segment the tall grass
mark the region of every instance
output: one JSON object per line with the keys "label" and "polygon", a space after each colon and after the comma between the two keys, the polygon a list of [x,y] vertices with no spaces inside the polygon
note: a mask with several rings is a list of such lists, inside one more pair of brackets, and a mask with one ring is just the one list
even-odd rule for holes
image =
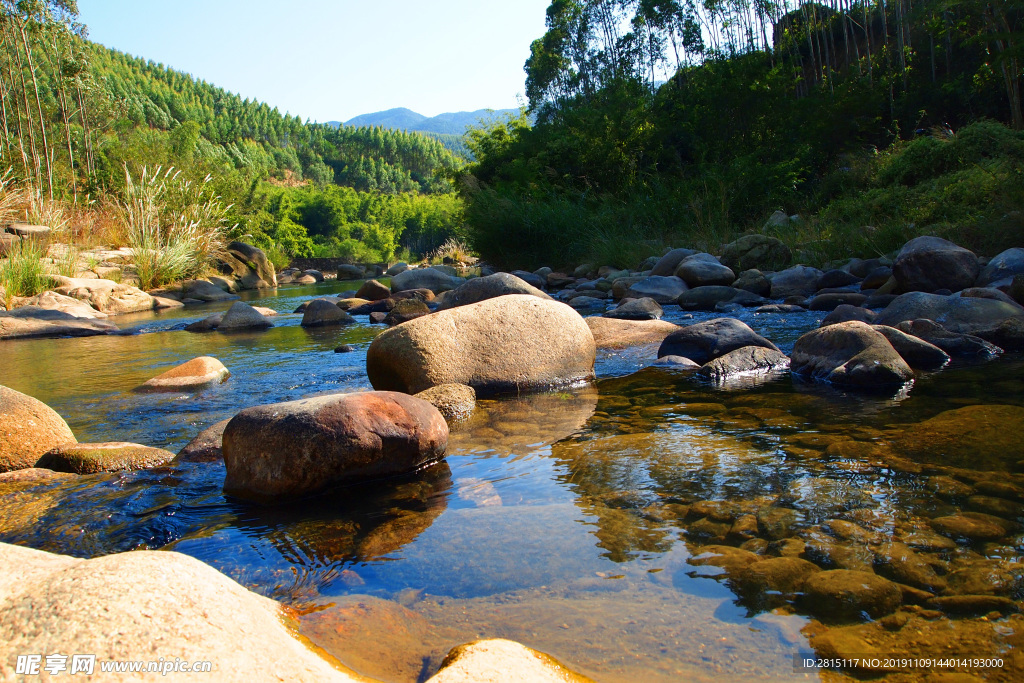
{"label": "tall grass", "polygon": [[198,183],[187,179],[171,166],[165,171],[159,166],[151,172],[144,166],[137,181],[127,167],[123,206],[123,218],[137,273],[142,289],[148,289],[199,275],[226,244],[225,216],[229,208],[209,188],[210,176]]}
{"label": "tall grass", "polygon": [[45,290],[49,282],[41,260],[42,254],[38,246],[33,242],[25,240],[5,259],[0,260],[0,288],[3,292],[5,307],[11,309],[14,297],[26,297],[33,296]]}

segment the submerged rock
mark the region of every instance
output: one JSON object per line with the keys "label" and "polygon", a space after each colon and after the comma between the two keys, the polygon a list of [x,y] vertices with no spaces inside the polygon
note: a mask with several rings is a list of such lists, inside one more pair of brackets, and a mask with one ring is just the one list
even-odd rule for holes
{"label": "submerged rock", "polygon": [[46,452],[59,445],[78,442],[67,424],[56,412],[37,399],[0,385],[0,472],[31,468]]}
{"label": "submerged rock", "polygon": [[35,466],[62,472],[68,472],[78,474],[91,474],[103,472],[130,471],[155,467],[168,463],[174,458],[174,454],[162,449],[126,442],[103,442],[66,444],[52,449],[39,458]]}
{"label": "submerged rock", "polygon": [[1024,431],[1024,407],[1009,405],[974,405],[943,412],[933,418],[904,427],[893,441],[894,447],[901,453],[919,462],[928,462],[977,470],[1008,471],[1020,457],[1021,449],[1020,436]]}
{"label": "submerged rock", "polygon": [[136,390],[153,392],[166,391],[185,391],[201,389],[226,380],[230,373],[226,367],[217,359],[209,356],[203,356],[191,360],[148,380]]}
{"label": "submerged rock", "polygon": [[903,384],[914,377],[912,370],[883,335],[864,322],[850,321],[812,330],[799,338],[795,344],[792,355],[791,370],[798,374],[840,385],[868,388]]}
{"label": "submerged rock", "polygon": [[481,683],[487,681],[500,681],[504,683],[588,683],[588,679],[573,672],[552,657],[515,642],[502,639],[485,639],[454,647],[445,658],[438,673],[429,679],[427,683]]}
{"label": "submerged rock", "polygon": [[396,392],[365,392],[322,396],[283,403],[247,408],[231,419],[223,434],[223,453],[227,472],[223,486],[228,493],[264,500],[317,492],[333,484],[385,477],[414,470],[443,456],[448,441],[448,427],[438,410],[427,401]]}
{"label": "submerged rock", "polygon": [[812,574],[803,585],[804,594],[803,603],[813,613],[826,618],[853,619],[878,618],[894,612],[902,602],[902,594],[898,586],[893,582],[869,572],[840,569]]}
{"label": "submerged rock", "polygon": [[535,296],[518,294],[502,296],[420,317],[381,333],[371,344],[367,353],[367,375],[376,389],[416,392],[441,384],[456,383],[472,386],[478,393],[495,393],[569,385],[592,378],[596,352],[594,338],[583,318],[565,304],[541,299]]}
{"label": "submerged rock", "polygon": [[719,318],[678,329],[664,339],[658,351],[658,357],[669,355],[683,356],[703,365],[732,351],[748,346],[756,346],[779,351],[774,344],[755,332],[743,322],[733,318]]}

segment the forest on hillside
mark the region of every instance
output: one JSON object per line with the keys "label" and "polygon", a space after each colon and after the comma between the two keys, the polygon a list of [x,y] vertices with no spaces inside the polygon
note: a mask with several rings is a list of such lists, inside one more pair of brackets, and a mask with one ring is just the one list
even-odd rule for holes
{"label": "forest on hillside", "polygon": [[227,208],[220,220],[233,227],[233,233],[270,250],[282,263],[290,256],[333,256],[370,261],[389,260],[399,251],[421,254],[435,248],[461,229],[461,213],[449,176],[464,162],[435,138],[377,127],[330,126],[311,123],[164,66],[89,42],[74,0],[3,0],[0,4],[0,166],[42,200],[110,207],[110,213],[125,202],[126,187],[148,170],[175,168],[177,182],[201,184]]}
{"label": "forest on hillside", "polygon": [[913,235],[930,232],[969,244],[985,253],[1024,242],[1020,81],[1024,53],[1024,4],[1019,0],[824,0],[553,0],[547,11],[547,32],[533,43],[525,68],[532,126],[524,115],[469,135],[475,162],[460,175],[472,245],[496,262],[520,265],[591,260],[628,267],[671,244],[714,249],[743,231],[761,229],[767,216],[778,209],[802,217],[779,232],[806,262],[822,262],[851,253],[886,253]]}

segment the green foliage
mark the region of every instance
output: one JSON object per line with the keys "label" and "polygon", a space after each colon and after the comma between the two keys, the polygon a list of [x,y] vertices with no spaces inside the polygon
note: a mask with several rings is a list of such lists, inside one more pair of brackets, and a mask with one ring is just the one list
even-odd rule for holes
{"label": "green foliage", "polygon": [[12,297],[30,297],[45,291],[50,280],[45,274],[41,260],[44,255],[35,243],[30,241],[22,241],[14,251],[8,254],[7,258],[0,260],[0,287],[6,298],[5,306],[10,309]]}

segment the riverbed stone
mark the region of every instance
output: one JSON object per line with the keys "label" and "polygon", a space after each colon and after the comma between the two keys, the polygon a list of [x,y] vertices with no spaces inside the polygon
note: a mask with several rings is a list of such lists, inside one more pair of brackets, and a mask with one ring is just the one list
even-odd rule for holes
{"label": "riverbed stone", "polygon": [[1009,471],[1019,457],[1020,449],[1020,436],[1024,431],[1024,407],[1012,405],[972,405],[943,412],[933,418],[903,427],[892,442],[898,452],[916,461],[987,471]]}
{"label": "riverbed stone", "polygon": [[682,279],[689,287],[712,286],[730,286],[736,279],[734,271],[709,253],[697,253],[683,259],[677,267],[675,273],[676,277]]}
{"label": "riverbed stone", "polygon": [[902,247],[893,264],[893,274],[900,292],[933,292],[944,289],[954,292],[973,286],[978,277],[980,269],[977,257],[974,253],[947,240],[933,236],[920,236],[909,241]]}
{"label": "riverbed stone", "polygon": [[603,317],[588,317],[584,320],[592,333],[597,349],[615,349],[648,344],[660,344],[669,334],[680,329],[678,325],[662,320],[625,320]]}
{"label": "riverbed stone", "polygon": [[155,467],[168,463],[174,458],[174,454],[162,449],[126,442],[102,442],[100,443],[82,443],[66,444],[53,448],[39,458],[35,466],[59,471],[80,474],[92,474],[102,472],[131,471]]}
{"label": "riverbed stone", "polygon": [[273,327],[273,324],[251,306],[240,301],[236,301],[224,314],[217,328],[219,332],[262,329]]}
{"label": "riverbed stone", "polygon": [[430,309],[425,303],[417,299],[413,298],[396,301],[394,306],[383,319],[383,323],[389,326],[395,326],[426,315],[430,314]]}
{"label": "riverbed stone", "polygon": [[736,301],[742,304],[746,301],[753,305],[764,303],[762,298],[747,291],[728,286],[697,286],[681,294],[677,299],[676,303],[684,310],[714,310],[718,304]]}
{"label": "riverbed stone", "polygon": [[763,559],[755,553],[735,547],[726,545],[707,545],[693,549],[693,555],[687,559],[688,564],[695,566],[704,566],[709,565],[723,569],[727,575],[736,575],[750,565]]}
{"label": "riverbed stone", "polygon": [[474,389],[467,385],[451,383],[435,386],[416,394],[416,397],[428,402],[440,411],[446,420],[452,420],[463,419],[471,414],[476,404],[476,393]]}
{"label": "riverbed stone", "polygon": [[745,598],[757,605],[776,603],[778,599],[801,591],[806,580],[813,574],[820,572],[820,568],[812,563],[797,557],[773,557],[751,564],[735,576],[734,585]]}
{"label": "riverbed stone", "polygon": [[877,314],[869,309],[858,306],[847,304],[840,304],[829,312],[827,316],[823,319],[820,325],[822,327],[848,321],[855,320],[871,324],[875,319]]}
{"label": "riverbed stone", "polygon": [[752,269],[767,270],[776,270],[786,267],[792,260],[792,252],[781,240],[767,235],[753,234],[743,236],[733,242],[726,245],[722,251],[721,262],[736,272]]}
{"label": "riverbed stone", "polygon": [[792,355],[791,370],[796,373],[839,385],[867,388],[900,385],[914,378],[913,372],[884,336],[865,323],[856,320],[816,329],[802,335],[795,344]]}
{"label": "riverbed stone", "polygon": [[790,362],[788,357],[780,351],[757,346],[745,346],[718,357],[704,364],[698,372],[699,376],[718,382],[740,375],[760,374],[780,371],[788,368]]}
{"label": "riverbed stone", "polygon": [[222,443],[223,433],[231,418],[220,421],[203,430],[179,452],[172,461],[172,464],[204,462],[219,462],[223,460]]}
{"label": "riverbed stone", "polygon": [[631,284],[626,292],[624,297],[635,298],[652,298],[659,304],[667,304],[676,303],[678,296],[687,290],[687,284],[681,279],[675,276],[649,276]]}
{"label": "riverbed stone", "polygon": [[967,334],[950,332],[934,321],[926,319],[917,319],[910,321],[904,321],[897,324],[896,329],[919,338],[938,347],[951,356],[960,357],[987,357],[999,355],[1003,350],[979,337]]}
{"label": "riverbed stone", "polygon": [[770,296],[771,288],[771,281],[759,269],[749,269],[741,272],[732,286],[738,289],[751,292],[757,296],[766,297]]}
{"label": "riverbed stone", "polygon": [[37,310],[56,311],[63,313],[75,318],[94,319],[107,319],[107,314],[100,312],[84,301],[52,291],[46,291],[32,297],[17,298],[15,304],[17,308],[12,311],[12,315],[28,317],[41,317],[30,313]]}
{"label": "riverbed stone", "polygon": [[784,299],[791,296],[801,296],[805,297],[813,295],[818,289],[818,283],[823,273],[818,269],[802,265],[798,265],[776,273],[771,279],[771,286],[770,297],[774,299]]}
{"label": "riverbed stone", "polygon": [[871,325],[873,329],[883,335],[908,365],[913,369],[929,371],[937,370],[948,364],[950,360],[950,356],[940,348],[916,336],[911,335],[898,329],[882,325]]}
{"label": "riverbed stone", "polygon": [[0,473],[33,467],[42,455],[56,446],[78,442],[63,418],[45,404],[32,397],[4,386],[0,385]]}
{"label": "riverbed stone", "polygon": [[776,351],[780,351],[774,344],[755,332],[744,323],[734,318],[719,318],[681,328],[665,337],[658,351],[658,356],[673,355],[683,356],[703,365],[729,352],[747,346],[758,346]]}
{"label": "riverbed stone", "polygon": [[198,321],[186,325],[185,331],[198,333],[211,331],[217,329],[224,317],[224,313],[216,313]]}
{"label": "riverbed stone", "polygon": [[[291,634],[278,602],[252,593],[203,562],[177,552],[136,550],[86,560],[0,543],[0,657],[12,672],[17,653],[94,653],[100,661],[117,660],[151,661],[160,656],[166,661],[211,661],[213,672],[192,676],[241,683],[253,680],[253,671],[272,671],[283,680],[332,683],[358,680],[334,668]],[[101,674],[97,664],[95,680],[118,680],[130,678]],[[132,677],[133,680],[162,680],[158,673]]]}
{"label": "riverbed stone", "polygon": [[269,287],[277,287],[276,270],[264,251],[254,246],[238,241],[231,241],[225,249],[226,255],[244,265],[249,272],[234,268],[233,273],[237,278],[245,280],[250,273],[256,277],[250,281],[254,284],[257,280],[261,280]]}
{"label": "riverbed stone", "polygon": [[955,333],[973,334],[980,330],[992,329],[1008,319],[1023,317],[1017,307],[998,301],[973,297],[946,296],[921,292],[911,292],[899,296],[888,305],[876,318],[876,323],[896,327],[900,322],[927,319],[934,321],[949,331]]}
{"label": "riverbed stone", "polygon": [[997,523],[979,516],[974,516],[963,514],[955,514],[938,517],[931,520],[931,525],[935,530],[956,540],[965,541],[985,541],[996,540],[1003,537],[1006,533],[1005,527]]}
{"label": "riverbed stone", "polygon": [[660,304],[650,297],[640,297],[642,298],[632,299],[619,304],[616,308],[602,314],[603,317],[624,320],[657,320],[661,318],[664,312]]}
{"label": "riverbed stone", "polygon": [[516,275],[502,272],[488,276],[471,279],[457,287],[448,294],[444,302],[438,309],[443,310],[474,303],[500,296],[515,294],[527,294],[543,299],[552,299],[549,295]]}
{"label": "riverbed stone", "polygon": [[1005,250],[988,261],[988,262],[981,270],[975,284],[980,287],[984,287],[1001,280],[1011,279],[1018,275],[1024,275],[1024,248],[1016,247]]}
{"label": "riverbed stone", "polygon": [[435,294],[453,289],[458,285],[451,276],[435,268],[418,268],[404,271],[393,277],[391,283],[392,292],[398,292],[415,289],[429,289]]}
{"label": "riverbed stone", "polygon": [[681,248],[677,248],[669,251],[657,261],[651,270],[650,276],[669,276],[673,275],[680,262],[685,258],[696,253],[694,249]]}
{"label": "riverbed stone", "polygon": [[589,679],[575,673],[552,657],[516,642],[502,639],[485,639],[454,647],[443,661],[440,670],[427,683],[587,683]]}
{"label": "riverbed stone", "polygon": [[370,279],[363,283],[356,293],[354,298],[359,299],[363,299],[369,301],[375,301],[388,298],[391,294],[390,288],[384,285],[375,279]]}
{"label": "riverbed stone", "polygon": [[861,279],[848,271],[840,269],[833,269],[824,272],[818,284],[819,289],[846,288],[861,281]]}
{"label": "riverbed stone", "polygon": [[98,311],[114,315],[152,310],[156,307],[152,296],[134,286],[103,279],[70,278],[56,275],[50,277],[58,286],[54,287],[55,292],[86,302]]}
{"label": "riverbed stone", "polygon": [[[0,312],[0,340],[57,337],[77,337],[107,335],[118,331],[117,325],[105,320],[77,318],[58,311],[49,311],[41,309],[16,309],[12,311]],[[27,315],[45,317],[21,317]]]}
{"label": "riverbed stone", "polygon": [[946,587],[946,581],[938,575],[930,563],[912,548],[901,542],[891,542],[880,545],[877,550],[874,564],[877,572],[899,583],[908,585],[935,593],[940,591]]}
{"label": "riverbed stone", "polygon": [[226,301],[239,299],[238,295],[228,293],[207,280],[189,280],[183,282],[181,286],[181,291],[183,298],[189,298],[205,302]]}
{"label": "riverbed stone", "polygon": [[315,299],[308,304],[304,311],[301,323],[301,327],[316,327],[351,324],[357,322],[352,316],[340,308],[337,304],[327,300]]}
{"label": "riverbed stone", "polygon": [[230,374],[227,368],[218,359],[208,356],[203,356],[191,360],[148,380],[139,387],[139,391],[192,391],[225,381]]}
{"label": "riverbed stone", "polygon": [[264,501],[318,492],[334,484],[379,478],[412,471],[441,458],[447,445],[448,427],[440,412],[427,401],[401,393],[375,391],[350,394],[336,394],[244,409],[231,419],[223,434],[223,453],[227,472],[224,484],[225,492]]}
{"label": "riverbed stone", "polygon": [[367,373],[374,388],[415,393],[439,384],[458,383],[471,385],[479,395],[569,385],[592,378],[596,351],[594,337],[584,319],[567,305],[529,295],[516,294],[502,296],[424,316],[385,331],[372,342],[367,353]]}
{"label": "riverbed stone", "polygon": [[366,275],[365,271],[362,266],[354,264],[339,264],[336,268],[336,276],[339,281],[362,280]]}
{"label": "riverbed stone", "polygon": [[902,593],[895,583],[870,572],[840,569],[811,574],[803,584],[803,604],[814,613],[826,619],[849,619],[878,618],[894,612],[902,603]]}
{"label": "riverbed stone", "polygon": [[816,311],[833,311],[838,307],[844,305],[860,307],[866,301],[867,297],[859,292],[844,292],[842,293],[824,293],[814,296],[808,303],[809,310]]}

